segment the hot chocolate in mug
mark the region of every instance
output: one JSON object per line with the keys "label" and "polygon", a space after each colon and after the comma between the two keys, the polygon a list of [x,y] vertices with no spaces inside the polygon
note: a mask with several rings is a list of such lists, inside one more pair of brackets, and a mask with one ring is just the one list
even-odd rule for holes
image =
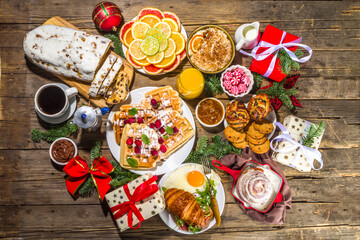
{"label": "hot chocolate in mug", "polygon": [[235,33],[236,49],[238,51],[241,49],[251,49],[255,47],[258,43],[260,39],[259,22],[254,22],[250,24],[244,24],[239,27],[238,28]]}
{"label": "hot chocolate in mug", "polygon": [[59,117],[64,114],[69,107],[69,99],[77,94],[78,90],[74,87],[68,88],[69,89],[64,89],[56,83],[49,83],[51,84],[46,84],[39,88],[35,95],[34,101],[35,103],[35,108],[37,112],[47,117],[54,118]]}

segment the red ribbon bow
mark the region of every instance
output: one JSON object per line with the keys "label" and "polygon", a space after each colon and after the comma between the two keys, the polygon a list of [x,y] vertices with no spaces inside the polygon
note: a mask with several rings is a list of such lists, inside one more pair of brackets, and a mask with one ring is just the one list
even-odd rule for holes
{"label": "red ribbon bow", "polygon": [[103,157],[99,157],[94,160],[92,165],[90,169],[89,168],[86,161],[80,157],[76,156],[68,162],[68,164],[64,167],[64,171],[68,176],[66,180],[66,185],[69,192],[74,197],[78,195],[77,192],[78,188],[84,183],[88,176],[90,174],[98,191],[99,197],[102,201],[105,195],[110,188],[109,182],[111,181],[111,177],[108,175],[115,169],[107,159]]}
{"label": "red ribbon bow", "polygon": [[[138,186],[134,191],[132,195],[131,195],[127,184],[123,186],[123,188],[129,200],[120,204],[110,208],[113,214],[113,217],[115,221],[119,218],[127,213],[128,215],[128,221],[129,227],[133,229],[137,229],[140,227],[141,223],[144,219],[139,210],[136,206],[135,203],[140,201],[154,194],[158,191],[158,186],[155,184],[151,184],[157,180],[157,176],[155,175],[143,183]],[[139,225],[135,228],[133,226],[133,212],[139,221]]]}

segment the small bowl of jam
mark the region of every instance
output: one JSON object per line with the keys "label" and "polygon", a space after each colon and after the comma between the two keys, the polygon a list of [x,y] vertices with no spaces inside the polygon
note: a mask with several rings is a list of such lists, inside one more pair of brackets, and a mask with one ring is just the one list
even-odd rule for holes
{"label": "small bowl of jam", "polygon": [[211,129],[217,127],[223,122],[225,115],[225,110],[224,106],[218,99],[214,98],[205,98],[198,103],[195,111],[197,120],[201,123],[200,124],[206,128]]}
{"label": "small bowl of jam", "polygon": [[60,165],[65,166],[68,162],[70,160],[74,157],[77,156],[77,147],[74,141],[68,138],[59,138],[53,142],[50,147],[49,152],[50,157],[52,161],[58,165]]}

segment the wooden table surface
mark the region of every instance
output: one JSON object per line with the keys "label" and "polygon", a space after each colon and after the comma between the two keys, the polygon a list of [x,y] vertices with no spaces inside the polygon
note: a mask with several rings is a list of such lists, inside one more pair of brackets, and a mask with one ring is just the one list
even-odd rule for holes
{"label": "wooden table surface", "polygon": [[[216,24],[228,29],[232,37],[239,24],[260,21],[261,32],[268,23],[302,37],[303,43],[311,46],[314,51],[310,61],[301,65],[301,77],[297,83],[298,97],[303,106],[296,115],[313,122],[326,121],[326,131],[320,146],[325,168],[309,173],[302,173],[289,167],[281,166],[292,189],[292,209],[287,211],[286,224],[273,226],[256,222],[242,212],[231,195],[231,181],[226,174],[221,173],[226,195],[226,203],[220,228],[215,227],[195,237],[201,239],[261,239],[313,239],[317,238],[332,239],[360,239],[360,166],[359,147],[360,137],[359,20],[360,4],[353,2],[313,2],[309,1],[291,2],[257,1],[245,2],[232,0],[228,1],[164,1],[126,0],[114,2],[120,7],[125,21],[132,19],[143,7],[152,6],[178,14],[188,34],[203,24]],[[64,182],[64,174],[53,167],[48,155],[49,143],[33,143],[30,138],[31,128],[41,129],[47,126],[37,117],[34,109],[33,98],[37,89],[44,84],[59,81],[53,75],[36,67],[25,59],[22,44],[24,35],[55,15],[61,16],[81,29],[93,33],[97,33],[91,18],[92,9],[98,1],[44,0],[1,0],[0,31],[1,41],[0,122],[0,236],[9,239],[17,238],[44,239],[72,239],[79,238],[108,239],[113,238],[194,239],[193,235],[181,235],[168,228],[158,216],[145,221],[139,229],[120,233],[106,208],[102,207],[96,195],[74,201],[67,191]],[[132,89],[149,86],[175,85],[177,74],[191,65],[186,59],[175,72],[159,77],[149,77],[136,73]],[[89,150],[97,139],[103,142],[103,153],[106,158],[112,159],[105,138],[105,120],[100,132],[94,133],[80,132],[76,137],[81,156],[89,157]],[[250,66],[250,58],[238,55],[238,61],[245,66]],[[278,113],[278,118],[281,122],[290,112],[283,107]],[[197,135],[211,135],[197,123]],[[193,112],[198,100],[186,101]],[[230,100],[223,94],[220,99],[225,105]],[[86,102],[81,97],[79,104]]]}

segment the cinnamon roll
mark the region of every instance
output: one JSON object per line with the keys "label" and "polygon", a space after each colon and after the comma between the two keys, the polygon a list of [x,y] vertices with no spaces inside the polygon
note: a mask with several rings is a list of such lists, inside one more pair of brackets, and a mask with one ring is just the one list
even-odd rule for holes
{"label": "cinnamon roll", "polygon": [[237,189],[244,203],[246,203],[251,206],[252,205],[265,205],[270,199],[273,194],[274,190],[272,184],[270,180],[264,173],[262,169],[258,168],[252,168],[242,173],[237,183]]}

